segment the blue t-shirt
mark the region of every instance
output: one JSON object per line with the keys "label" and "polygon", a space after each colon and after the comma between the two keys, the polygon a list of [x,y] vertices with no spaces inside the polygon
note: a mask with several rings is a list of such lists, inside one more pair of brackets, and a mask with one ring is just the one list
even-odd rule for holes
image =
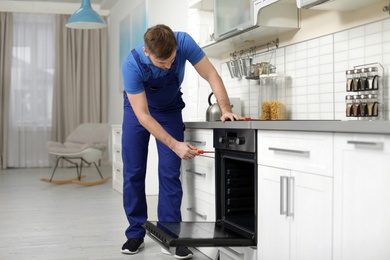
{"label": "blue t-shirt", "polygon": [[[203,51],[196,43],[190,35],[184,32],[175,32],[177,40],[176,56],[175,60],[177,65],[175,73],[178,75],[179,82],[179,86],[181,85],[184,77],[185,68],[185,64],[187,60],[194,66],[206,55]],[[147,81],[147,78],[140,67],[135,60],[131,52],[126,58],[122,66],[122,72],[125,92],[131,94],[137,94],[144,91],[144,87],[143,82]],[[141,62],[145,64],[151,69],[153,79],[165,76],[168,72],[168,70],[162,70],[154,66],[148,57],[144,53],[142,49],[144,45],[143,43],[135,48],[139,55]]]}

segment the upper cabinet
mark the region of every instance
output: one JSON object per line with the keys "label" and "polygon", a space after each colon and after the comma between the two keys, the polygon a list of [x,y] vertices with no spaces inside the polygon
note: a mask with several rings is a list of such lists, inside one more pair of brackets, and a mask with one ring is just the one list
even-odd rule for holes
{"label": "upper cabinet", "polygon": [[[299,10],[296,4],[296,0],[228,0],[214,0],[213,8],[214,14],[214,35],[215,39],[202,47],[208,56],[219,57],[224,53],[240,48],[245,48],[258,45],[270,38],[291,30],[299,30]],[[203,9],[210,4],[209,1],[201,1],[196,5]]]}
{"label": "upper cabinet", "polygon": [[298,8],[323,10],[347,11],[357,10],[366,6],[374,4],[383,1],[381,0],[296,0]]}

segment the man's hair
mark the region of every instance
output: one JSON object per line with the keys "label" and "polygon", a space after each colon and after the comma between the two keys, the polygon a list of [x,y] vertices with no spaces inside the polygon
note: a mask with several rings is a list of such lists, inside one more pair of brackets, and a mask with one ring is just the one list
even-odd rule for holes
{"label": "man's hair", "polygon": [[167,25],[159,24],[149,28],[144,35],[144,40],[145,46],[151,54],[155,55],[159,59],[168,59],[176,49],[177,44],[177,40],[175,35],[171,29]]}

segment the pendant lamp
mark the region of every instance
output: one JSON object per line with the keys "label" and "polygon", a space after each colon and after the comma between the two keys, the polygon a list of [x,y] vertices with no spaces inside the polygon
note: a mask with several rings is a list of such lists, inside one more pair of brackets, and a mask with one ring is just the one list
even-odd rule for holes
{"label": "pendant lamp", "polygon": [[102,28],[107,27],[107,25],[104,20],[100,17],[100,15],[91,8],[90,0],[82,0],[81,6],[80,9],[75,12],[68,20],[65,26],[69,28],[78,29],[98,29]]}

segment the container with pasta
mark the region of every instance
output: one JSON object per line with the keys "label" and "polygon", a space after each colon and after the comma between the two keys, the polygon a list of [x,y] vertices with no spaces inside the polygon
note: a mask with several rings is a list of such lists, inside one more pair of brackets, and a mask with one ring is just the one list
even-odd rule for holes
{"label": "container with pasta", "polygon": [[266,74],[258,76],[260,80],[259,101],[259,120],[286,120],[287,118],[286,96],[285,92],[286,84],[286,76],[284,75],[276,74]]}

